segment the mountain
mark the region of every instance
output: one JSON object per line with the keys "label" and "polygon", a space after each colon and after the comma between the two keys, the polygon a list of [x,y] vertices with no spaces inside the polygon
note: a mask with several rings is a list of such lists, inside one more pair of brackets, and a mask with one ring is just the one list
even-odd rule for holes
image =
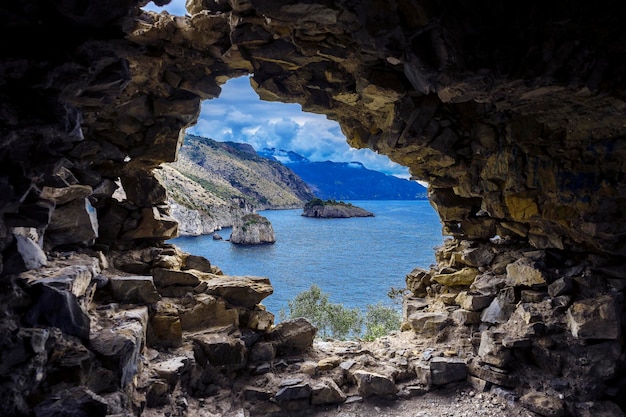
{"label": "mountain", "polygon": [[257,152],[260,156],[283,163],[305,181],[318,198],[336,200],[404,200],[427,199],[427,189],[417,182],[404,179],[365,168],[363,164],[356,162],[311,162],[306,158],[294,152],[272,148],[266,148]]}
{"label": "mountain", "polygon": [[232,225],[236,217],[259,210],[272,209],[302,208],[306,202],[311,200],[315,195],[302,179],[291,170],[277,161],[260,157],[250,145],[231,142],[220,142],[206,138],[187,134],[175,162],[163,165],[157,174],[167,190],[172,208],[172,216],[178,220],[180,235],[191,235],[206,234],[224,227]]}

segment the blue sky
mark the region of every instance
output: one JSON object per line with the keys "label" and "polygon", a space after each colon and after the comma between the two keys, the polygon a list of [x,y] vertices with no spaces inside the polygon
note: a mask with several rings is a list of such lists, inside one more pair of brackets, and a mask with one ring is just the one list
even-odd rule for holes
{"label": "blue sky", "polygon": [[146,10],[158,12],[165,10],[170,14],[178,16],[183,16],[187,13],[185,6],[186,0],[172,0],[170,3],[162,7],[157,7],[152,1],[142,8]]}
{"label": "blue sky", "polygon": [[[408,168],[392,162],[386,157],[368,149],[354,149],[349,146],[337,122],[329,120],[324,115],[302,112],[300,104],[291,104],[261,101],[250,85],[249,77],[239,77],[224,84],[219,98],[203,102],[200,115],[196,125],[188,128],[188,133],[223,141],[246,142],[258,150],[265,148],[275,148],[293,151],[306,157],[311,161],[360,162],[367,168],[404,178],[409,178]],[[185,0],[173,0],[170,4],[162,8],[157,7],[151,2],[144,9],[158,12],[165,10],[174,15],[185,15]]]}

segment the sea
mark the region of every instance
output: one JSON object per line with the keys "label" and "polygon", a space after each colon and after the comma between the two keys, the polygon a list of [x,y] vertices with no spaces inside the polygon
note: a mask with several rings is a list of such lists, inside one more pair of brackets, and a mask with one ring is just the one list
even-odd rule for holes
{"label": "sea", "polygon": [[278,210],[266,210],[257,212],[272,223],[276,238],[275,244],[249,245],[232,244],[228,240],[232,229],[225,228],[217,232],[224,240],[215,240],[211,235],[178,237],[169,241],[187,253],[204,256],[227,275],[268,277],[275,291],[261,302],[275,316],[278,323],[281,310],[288,314],[288,302],[301,292],[308,290],[314,284],[329,295],[329,300],[349,308],[359,307],[365,313],[368,304],[379,304],[400,309],[399,303],[388,295],[391,289],[401,290],[406,287],[405,276],[417,267],[428,269],[435,261],[434,249],[443,244],[442,226],[439,218],[428,200],[398,200],[390,201],[369,200],[365,201],[345,201],[374,213],[374,217],[360,217],[333,219],[302,217],[302,209]]}

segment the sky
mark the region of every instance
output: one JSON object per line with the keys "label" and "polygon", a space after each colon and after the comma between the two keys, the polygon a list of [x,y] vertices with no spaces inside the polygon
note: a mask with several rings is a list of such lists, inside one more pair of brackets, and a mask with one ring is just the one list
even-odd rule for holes
{"label": "sky", "polygon": [[[187,128],[187,133],[222,141],[245,142],[257,149],[273,148],[296,152],[314,162],[328,161],[341,162],[361,162],[366,168],[409,179],[409,169],[391,161],[385,156],[368,149],[354,149],[349,146],[337,122],[329,120],[323,115],[303,112],[299,104],[292,104],[261,101],[250,85],[249,76],[232,79],[223,85],[219,98],[203,101],[200,115],[196,125]],[[163,7],[157,7],[151,2],[143,9],[158,12],[165,10],[172,15],[185,15],[185,0],[173,0],[170,4]]]}

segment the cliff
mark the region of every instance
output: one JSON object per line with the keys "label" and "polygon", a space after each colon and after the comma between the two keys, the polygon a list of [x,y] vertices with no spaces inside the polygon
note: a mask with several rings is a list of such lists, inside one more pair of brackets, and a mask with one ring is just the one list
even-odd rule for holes
{"label": "cliff", "polygon": [[171,209],[171,214],[179,223],[179,235],[208,234],[216,230],[233,225],[236,218],[264,209],[301,208],[313,195],[308,186],[295,174],[280,163],[257,156],[253,148],[246,144],[217,142],[211,139],[190,135],[186,135],[176,162],[163,164],[157,175],[167,191]]}
{"label": "cliff", "polygon": [[308,184],[318,198],[322,199],[345,200],[412,200],[427,199],[427,189],[416,181],[400,178],[380,172],[368,169],[362,164],[358,162],[335,162],[331,161],[317,162],[312,162],[300,155],[291,151],[271,149],[263,149],[258,153],[267,158],[278,160],[293,171]]}
{"label": "cliff", "polygon": [[348,204],[342,202],[328,201],[323,201],[319,199],[314,199],[306,204],[303,210],[302,216],[308,217],[325,218],[339,218],[362,217],[374,217],[374,213],[348,203]]}

